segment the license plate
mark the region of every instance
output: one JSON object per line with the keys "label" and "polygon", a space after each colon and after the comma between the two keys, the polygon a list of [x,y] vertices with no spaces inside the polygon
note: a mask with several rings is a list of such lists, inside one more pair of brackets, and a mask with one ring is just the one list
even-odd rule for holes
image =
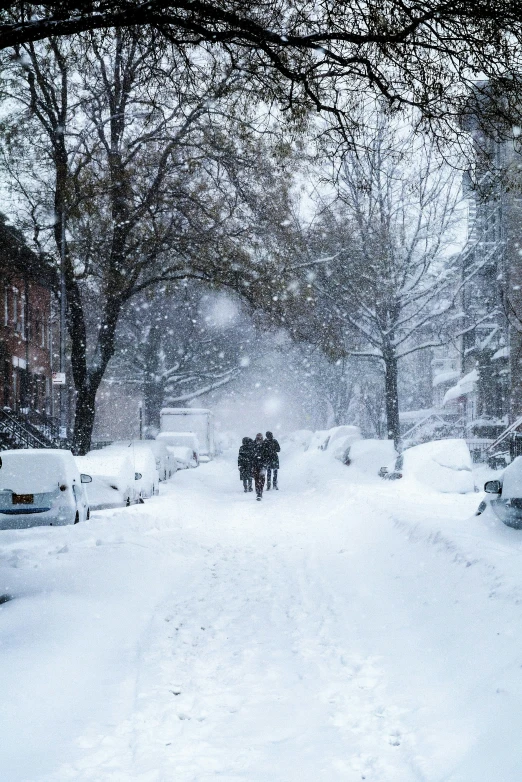
{"label": "license plate", "polygon": [[13,493],[12,498],[12,505],[26,505],[33,504],[34,500],[34,494],[17,494]]}

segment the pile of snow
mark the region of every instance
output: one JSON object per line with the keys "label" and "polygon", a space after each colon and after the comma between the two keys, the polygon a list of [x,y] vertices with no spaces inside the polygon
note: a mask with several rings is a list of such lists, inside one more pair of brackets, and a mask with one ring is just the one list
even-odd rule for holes
{"label": "pile of snow", "polygon": [[405,450],[401,456],[402,462],[402,474],[405,479],[413,479],[435,491],[461,493],[473,492],[475,487],[472,469],[472,462],[469,450],[465,441],[460,439],[447,439],[425,443]]}
{"label": "pile of snow", "polygon": [[76,463],[80,472],[89,474],[92,478],[92,483],[86,485],[90,509],[97,509],[118,507],[132,503],[137,499],[135,472],[132,462],[128,454],[122,449],[108,447],[104,449],[92,451],[86,455],[75,457]]}
{"label": "pile of snow", "polygon": [[311,441],[314,433],[310,430],[304,429],[300,429],[289,434],[282,438],[281,447],[285,450],[291,450],[296,449],[306,451],[310,446]]}
{"label": "pile of snow", "polygon": [[386,440],[369,439],[355,441],[350,445],[346,455],[346,463],[356,468],[362,472],[378,476],[380,468],[393,462],[397,455],[395,449],[393,440]]}

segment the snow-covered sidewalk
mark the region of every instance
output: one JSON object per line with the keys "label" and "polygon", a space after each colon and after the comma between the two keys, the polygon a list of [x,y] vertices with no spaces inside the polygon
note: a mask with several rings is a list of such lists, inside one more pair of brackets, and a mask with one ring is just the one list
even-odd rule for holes
{"label": "snow-covered sidewalk", "polygon": [[73,527],[1,532],[0,593],[15,597],[0,607],[1,779],[11,782],[205,782],[214,778],[226,782],[421,782],[518,782],[522,776],[522,752],[518,740],[518,716],[522,710],[522,590],[520,586],[522,534],[471,517],[480,496],[440,495],[402,484],[364,478],[318,451],[284,456],[279,492],[269,492],[259,504],[242,492],[233,461],[221,460],[179,474],[147,505],[93,514],[91,522]]}

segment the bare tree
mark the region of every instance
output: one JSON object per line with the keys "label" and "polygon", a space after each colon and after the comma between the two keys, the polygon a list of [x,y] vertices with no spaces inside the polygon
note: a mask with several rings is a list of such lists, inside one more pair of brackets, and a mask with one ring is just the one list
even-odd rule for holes
{"label": "bare tree", "polygon": [[58,0],[33,4],[21,0],[3,3],[0,13],[0,50],[50,38],[67,37],[91,30],[129,29],[152,30],[169,40],[187,47],[218,48],[263,88],[264,93],[299,111],[304,107],[327,112],[345,127],[353,127],[353,109],[365,94],[384,98],[389,107],[416,106],[427,121],[449,120],[454,129],[465,106],[470,87],[479,73],[500,85],[494,107],[496,116],[516,116],[520,110],[520,57],[522,38],[521,0],[505,0],[499,5],[486,0],[466,1],[425,0],[413,2],[370,0],[364,3],[355,3],[302,0],[298,2],[223,0],[211,3],[201,0],[166,2],[159,0],[121,0],[109,3],[104,0],[78,0],[69,4]]}
{"label": "bare tree", "polygon": [[441,344],[441,335],[460,288],[460,258],[449,253],[458,216],[459,189],[453,171],[441,165],[431,148],[416,144],[413,135],[403,129],[395,130],[388,120],[381,115],[377,124],[377,132],[364,148],[344,158],[337,186],[336,201],[329,211],[328,236],[335,235],[336,251],[308,266],[316,292],[328,314],[330,328],[334,327],[343,348],[349,355],[381,360],[384,368],[384,387],[388,437],[400,442],[398,385],[398,369],[401,359],[416,351]]}
{"label": "bare tree", "polygon": [[[235,287],[252,261],[244,246],[261,200],[284,198],[284,189],[269,170],[270,153],[242,99],[238,76],[212,57],[193,63],[179,57],[175,47],[162,47],[154,35],[143,36],[116,31],[112,37],[91,35],[73,43],[51,39],[46,44],[21,47],[11,73],[11,96],[16,107],[4,148],[4,162],[17,193],[32,220],[35,238],[42,244],[50,227],[58,257],[62,256],[67,296],[67,323],[70,336],[72,372],[76,394],[74,444],[79,453],[88,450],[94,419],[96,393],[114,351],[116,328],[123,307],[134,296],[161,281],[192,278]],[[18,156],[12,154],[11,138],[23,148]]]}
{"label": "bare tree", "polygon": [[227,299],[211,294],[195,284],[183,284],[137,297],[129,304],[120,321],[117,337],[117,349],[107,373],[112,383],[123,383],[135,385],[143,392],[145,425],[151,432],[158,428],[161,407],[182,405],[228,384],[239,377],[244,366],[249,364],[251,329],[246,319],[230,304],[230,316],[221,318],[214,310],[227,309]]}

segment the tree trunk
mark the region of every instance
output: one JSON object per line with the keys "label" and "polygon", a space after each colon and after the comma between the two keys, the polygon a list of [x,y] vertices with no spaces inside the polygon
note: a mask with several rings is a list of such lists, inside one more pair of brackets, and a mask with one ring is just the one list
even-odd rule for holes
{"label": "tree trunk", "polygon": [[400,447],[401,436],[400,431],[398,392],[398,360],[392,348],[384,352],[383,356],[385,367],[385,402],[387,425],[387,439],[393,439],[396,450]]}
{"label": "tree trunk", "polygon": [[95,417],[95,401],[97,389],[99,384],[94,387],[91,385],[79,389],[77,393],[75,412],[75,418],[73,436],[73,450],[76,455],[85,455],[90,450],[92,434]]}

